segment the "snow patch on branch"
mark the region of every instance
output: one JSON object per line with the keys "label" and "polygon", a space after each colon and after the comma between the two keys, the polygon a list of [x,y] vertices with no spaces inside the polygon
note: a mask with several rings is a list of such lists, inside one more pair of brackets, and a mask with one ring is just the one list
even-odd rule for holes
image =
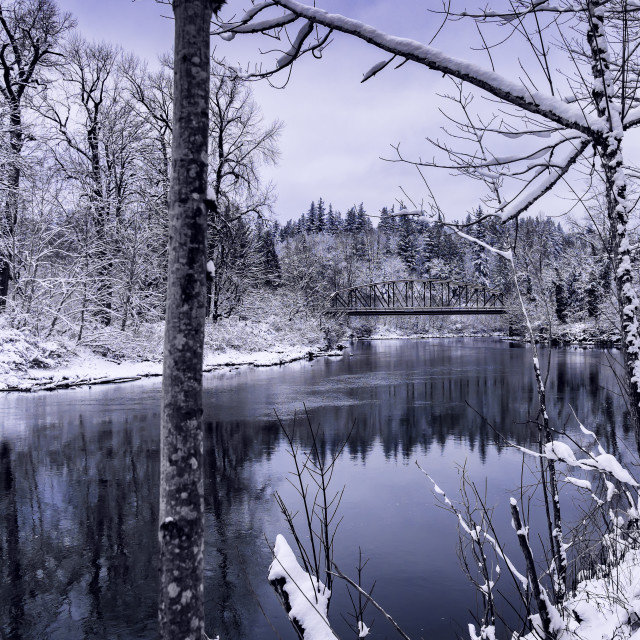
{"label": "snow patch on branch", "polygon": [[507,221],[517,216],[525,211],[547,192],[562,178],[590,144],[590,140],[584,137],[576,140],[571,140],[571,148],[553,164],[549,164],[539,170],[536,177],[540,177],[547,171],[547,175],[534,186],[512,200],[502,207],[496,210],[503,220]]}
{"label": "snow patch on branch", "polygon": [[500,250],[489,245],[483,241],[477,238],[468,235],[462,232],[458,229],[456,227],[452,227],[456,234],[462,238],[481,246],[491,252],[502,257],[507,260],[512,262],[513,258],[512,250]]}
{"label": "snow patch on branch", "polygon": [[314,26],[312,22],[307,21],[299,30],[297,35],[290,48],[287,52],[278,59],[277,64],[277,68],[281,68],[292,63],[295,58],[299,54],[303,44],[306,39],[313,31]]}
{"label": "snow patch on branch", "polygon": [[586,489],[590,491],[592,490],[591,482],[587,481],[589,480],[575,478],[570,476],[565,477],[565,481],[578,487]]}
{"label": "snow patch on branch", "polygon": [[307,573],[299,564],[294,553],[284,537],[279,534],[276,538],[274,549],[274,559],[271,565],[268,578],[271,583],[280,580],[284,581],[283,591],[287,594],[290,607],[289,618],[298,622],[304,630],[305,640],[335,640],[336,637],[330,626],[328,619],[328,606],[331,593],[323,583]]}
{"label": "snow patch on branch", "polygon": [[377,63],[370,68],[364,75],[361,83],[365,82],[385,68],[395,57],[393,55],[390,59],[384,60]]}

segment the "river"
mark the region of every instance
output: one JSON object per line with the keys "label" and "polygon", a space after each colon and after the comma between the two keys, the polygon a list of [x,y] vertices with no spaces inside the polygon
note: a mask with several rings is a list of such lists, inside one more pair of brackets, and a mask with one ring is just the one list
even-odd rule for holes
{"label": "river", "polygon": [[[295,493],[286,480],[294,466],[275,413],[290,432],[296,423],[296,443],[306,450],[310,444],[304,409],[314,427],[321,427],[321,449],[330,455],[350,436],[336,464],[332,487],[343,492],[334,555],[342,571],[354,576],[359,551],[369,560],[364,573],[365,587],[376,581],[374,596],[413,638],[453,638],[466,632],[477,597],[459,565],[456,517],[439,507],[430,483],[415,465],[416,459],[454,500],[458,496],[461,466],[486,494],[503,537],[511,538],[508,496],[518,494],[523,455],[506,445],[503,438],[526,446],[536,442],[537,430],[527,420],[535,417],[537,406],[529,347],[491,339],[362,341],[352,345],[345,356],[264,369],[245,367],[206,375],[204,393],[206,538],[205,594],[208,633],[222,639],[296,637],[266,579],[274,537],[287,529],[274,497],[276,491],[296,510]],[[13,639],[48,640],[156,638],[160,381],[156,379],[127,384],[47,393],[1,395],[0,405],[0,637]],[[542,349],[543,370],[549,365],[548,390],[552,423],[576,430],[570,405],[611,453],[622,452],[633,443],[606,352],[600,350]],[[351,605],[342,585],[336,583],[330,614],[340,637],[346,638]],[[395,632],[377,615],[371,637],[393,637]],[[368,625],[376,617],[371,606],[364,617]]]}

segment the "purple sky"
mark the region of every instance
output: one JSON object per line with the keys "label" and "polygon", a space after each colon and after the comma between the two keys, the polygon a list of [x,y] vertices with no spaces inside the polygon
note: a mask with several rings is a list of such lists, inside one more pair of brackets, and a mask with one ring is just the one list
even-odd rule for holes
{"label": "purple sky", "polygon": [[[266,120],[280,119],[286,124],[281,140],[281,162],[264,174],[275,183],[278,200],[275,207],[275,216],[283,222],[307,210],[311,200],[320,196],[342,211],[362,200],[371,215],[403,196],[400,186],[419,204],[425,193],[423,182],[413,167],[383,162],[380,157],[392,157],[394,153],[390,145],[400,143],[406,154],[431,156],[425,136],[436,137],[445,121],[437,108],[445,103],[434,93],[450,90],[451,84],[437,74],[410,64],[397,71],[389,70],[364,84],[360,83],[363,73],[384,57],[369,46],[338,35],[321,60],[305,59],[296,64],[290,82],[284,90],[273,89],[265,81],[253,84],[254,94]],[[152,0],[59,0],[60,7],[71,12],[77,17],[79,31],[87,38],[115,43],[152,62],[162,53],[170,50],[173,37],[170,7],[157,4]],[[392,2],[384,0],[325,0],[317,4],[332,11],[343,12],[397,35],[411,37],[428,43],[438,27],[438,16],[428,12],[426,6],[440,7],[439,0],[407,0]],[[439,172],[430,174],[430,181],[449,218],[461,218],[478,204],[478,194],[467,181]],[[460,22],[446,27],[434,44],[458,56],[483,61],[482,54],[468,49],[479,38]],[[231,42],[215,41],[217,55],[234,63],[260,60],[258,37],[245,35]],[[248,5],[248,1],[230,0],[225,16]],[[272,63],[276,54],[261,59]],[[547,206],[557,209],[547,198]]]}

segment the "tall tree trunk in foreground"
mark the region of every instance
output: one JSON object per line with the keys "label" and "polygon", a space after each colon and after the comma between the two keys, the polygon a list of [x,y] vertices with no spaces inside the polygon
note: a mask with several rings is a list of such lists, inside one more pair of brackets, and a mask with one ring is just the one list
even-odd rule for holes
{"label": "tall tree trunk in foreground", "polygon": [[608,47],[605,25],[605,0],[589,0],[587,4],[588,20],[587,40],[590,47],[593,82],[592,96],[599,116],[607,122],[608,130],[595,147],[600,157],[604,175],[607,212],[610,228],[610,246],[613,256],[616,291],[619,307],[621,331],[621,348],[625,367],[629,396],[629,408],[636,433],[636,439],[640,447],[640,333],[638,324],[640,305],[634,282],[634,273],[631,262],[631,249],[628,237],[629,216],[632,206],[628,199],[628,182],[624,167],[622,146],[624,135],[621,106],[616,99],[611,54]]}
{"label": "tall tree trunk in foreground", "polygon": [[222,5],[221,0],[174,0],[175,34],[174,87],[174,116],[169,218],[168,286],[164,355],[161,436],[160,522],[161,570],[159,613],[161,639],[166,640],[201,640],[204,636],[203,577],[204,502],[203,497],[202,368],[205,316],[206,211],[209,89],[210,83],[210,22],[213,10]]}

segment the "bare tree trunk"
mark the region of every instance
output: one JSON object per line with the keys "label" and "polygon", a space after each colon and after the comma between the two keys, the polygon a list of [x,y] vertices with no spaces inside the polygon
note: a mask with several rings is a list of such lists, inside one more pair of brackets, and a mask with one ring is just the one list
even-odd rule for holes
{"label": "bare tree trunk", "polygon": [[109,213],[102,181],[101,157],[98,133],[99,122],[98,117],[98,106],[95,106],[94,119],[87,132],[87,140],[91,161],[90,177],[92,185],[90,193],[90,200],[93,206],[94,221],[96,232],[96,246],[94,250],[94,255],[98,265],[98,291],[97,300],[98,304],[97,317],[104,326],[109,326],[111,322],[111,298],[112,294],[110,285],[111,269],[110,253],[107,246],[108,221]]}
{"label": "bare tree trunk", "polygon": [[638,327],[639,301],[634,285],[628,231],[630,205],[627,199],[627,179],[623,166],[622,142],[624,134],[619,104],[615,99],[610,57],[607,45],[604,21],[604,0],[589,0],[587,4],[589,23],[587,38],[591,51],[591,63],[594,80],[593,97],[599,116],[607,121],[609,130],[596,145],[602,164],[605,177],[605,189],[616,290],[620,316],[621,334],[621,348],[624,361],[629,397],[629,407],[637,438],[640,438],[640,335]]}
{"label": "bare tree trunk", "polygon": [[544,631],[543,639],[556,638],[556,633],[552,631],[551,618],[549,610],[549,603],[545,593],[542,589],[539,581],[528,537],[528,527],[524,527],[522,523],[519,510],[515,499],[511,498],[511,506],[512,520],[526,564],[530,587],[539,612],[543,633]]}
{"label": "bare tree trunk", "polygon": [[207,318],[211,315],[212,299],[213,276],[207,271],[206,282],[206,298],[205,317]]}
{"label": "bare tree trunk", "polygon": [[0,259],[0,309],[6,308],[8,295],[9,283],[12,278],[11,268],[13,263],[13,247],[15,228],[18,219],[19,199],[21,176],[20,158],[23,146],[22,114],[20,104],[14,103],[10,107],[10,158],[8,163],[7,180],[7,193],[2,230],[4,238],[4,245]]}
{"label": "bare tree trunk", "polygon": [[207,189],[208,106],[210,79],[210,22],[213,9],[222,5],[220,0],[173,0],[175,23],[174,90],[175,95],[169,218],[168,284],[164,356],[161,432],[161,468],[159,533],[161,548],[161,573],[159,609],[160,635],[163,640],[201,640],[204,636],[203,575],[204,529],[202,399],[202,367],[205,317],[207,212],[205,202]]}

